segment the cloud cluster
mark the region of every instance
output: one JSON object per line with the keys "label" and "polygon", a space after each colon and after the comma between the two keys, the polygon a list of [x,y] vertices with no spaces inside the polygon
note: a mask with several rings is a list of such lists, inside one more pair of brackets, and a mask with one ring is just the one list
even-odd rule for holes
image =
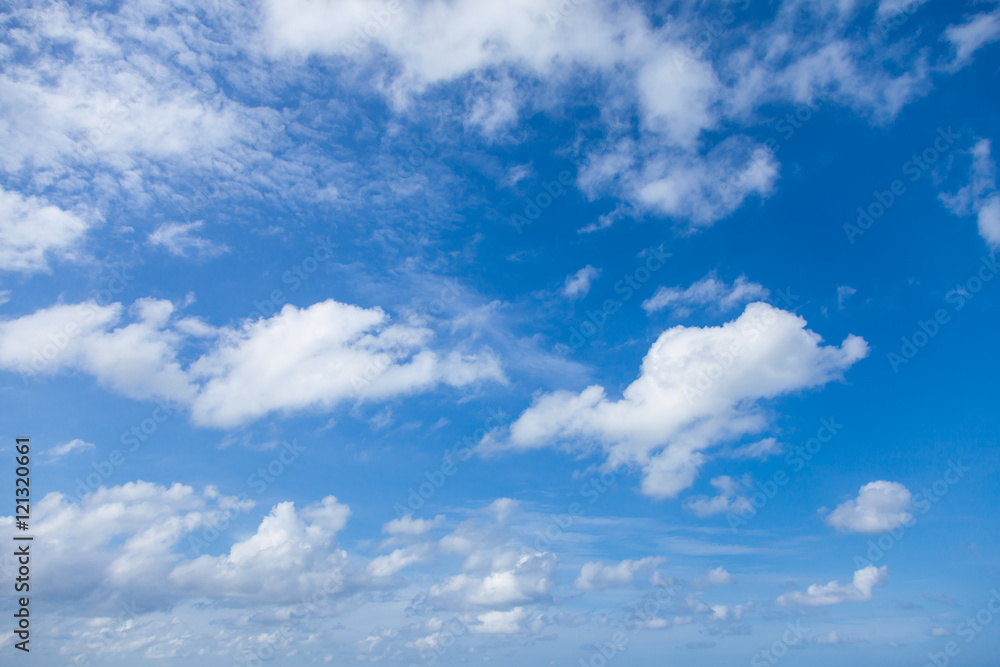
{"label": "cloud cluster", "polygon": [[[328,409],[344,401],[384,399],[444,385],[460,387],[482,380],[505,381],[497,359],[490,353],[464,354],[456,350],[441,354],[429,348],[432,332],[420,326],[393,324],[380,308],[367,309],[329,300],[304,308],[287,305],[271,317],[245,321],[235,327],[215,328],[197,319],[180,315],[169,301],[146,298],[136,301],[130,309],[131,323],[124,322],[125,308],[119,303],[103,306],[90,302],[58,305],[0,323],[0,367],[24,374],[82,371],[95,377],[100,383],[135,399],[160,398],[189,406],[195,424],[227,428],[250,422],[270,413]],[[209,348],[189,363],[184,362],[187,345],[205,346]]]}

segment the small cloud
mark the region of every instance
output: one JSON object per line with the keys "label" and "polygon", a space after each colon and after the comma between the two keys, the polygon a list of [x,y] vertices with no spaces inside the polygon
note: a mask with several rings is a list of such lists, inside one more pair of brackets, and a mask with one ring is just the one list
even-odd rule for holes
{"label": "small cloud", "polygon": [[771,456],[781,454],[784,450],[784,446],[772,437],[738,447],[730,453],[730,458],[741,459],[752,459],[765,460]]}
{"label": "small cloud", "polygon": [[844,310],[846,301],[858,291],[852,287],[844,285],[846,286],[838,286],[837,290],[838,308]]}
{"label": "small cloud", "polygon": [[704,573],[695,578],[695,584],[700,587],[705,587],[713,585],[727,585],[733,583],[733,579],[730,573],[722,566],[711,569],[709,569]]}
{"label": "small cloud", "polygon": [[735,479],[727,475],[723,475],[712,479],[709,483],[718,491],[718,495],[712,497],[704,495],[694,497],[688,500],[685,506],[699,517],[705,517],[726,512],[740,514],[753,508],[748,496],[748,492],[751,488],[751,479],[749,475],[745,475],[742,479]]}
{"label": "small cloud", "polygon": [[589,265],[588,265],[566,278],[562,293],[565,297],[571,300],[577,300],[583,298],[589,293],[592,281],[601,275],[601,271]]}
{"label": "small cloud", "polygon": [[440,514],[435,516],[433,520],[421,519],[414,519],[412,514],[406,514],[403,516],[393,520],[383,525],[382,532],[391,535],[401,535],[416,536],[421,535],[442,524],[445,520],[445,516]]}
{"label": "small cloud", "polygon": [[833,510],[826,519],[826,523],[844,532],[881,533],[912,521],[913,517],[908,510],[911,506],[912,500],[911,492],[903,485],[895,482],[877,481],[862,486],[856,499],[846,501]]}
{"label": "small cloud", "polygon": [[223,244],[216,244],[207,239],[198,236],[192,233],[202,228],[203,220],[189,223],[165,223],[161,225],[148,237],[148,241],[151,245],[164,247],[170,254],[180,257],[194,255],[202,257],[211,257],[220,255],[229,251],[228,247]]}
{"label": "small cloud", "polygon": [[607,588],[631,583],[638,576],[650,572],[667,559],[661,557],[648,557],[638,560],[624,560],[618,563],[610,565],[604,565],[599,562],[586,563],[581,569],[581,573],[574,584],[576,588],[585,590]]}
{"label": "small cloud", "polygon": [[738,277],[731,286],[718,279],[715,271],[686,288],[676,287],[666,288],[661,286],[651,297],[641,304],[648,314],[670,307],[675,314],[683,317],[689,315],[694,307],[708,307],[719,312],[724,312],[747,303],[767,298],[770,294],[768,290],[758,283],[749,281],[745,275]]}
{"label": "small cloud", "polygon": [[945,628],[941,627],[935,627],[930,630],[931,637],[932,636],[938,637],[943,636],[949,636],[951,635],[950,631]]}
{"label": "small cloud", "polygon": [[50,461],[55,461],[64,456],[73,452],[78,452],[87,451],[95,449],[96,445],[81,439],[75,439],[47,450],[47,454]]}

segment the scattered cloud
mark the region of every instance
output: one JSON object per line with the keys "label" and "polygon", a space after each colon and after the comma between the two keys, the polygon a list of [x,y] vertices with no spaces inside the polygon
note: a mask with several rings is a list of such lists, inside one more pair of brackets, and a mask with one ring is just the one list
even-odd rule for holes
{"label": "scattered cloud", "polygon": [[970,172],[970,182],[953,195],[942,193],[939,197],[947,209],[956,215],[963,216],[973,214],[977,215],[979,233],[991,248],[1000,248],[1000,197],[996,185],[996,166],[991,154],[991,141],[984,139],[977,142],[971,150],[973,160]]}

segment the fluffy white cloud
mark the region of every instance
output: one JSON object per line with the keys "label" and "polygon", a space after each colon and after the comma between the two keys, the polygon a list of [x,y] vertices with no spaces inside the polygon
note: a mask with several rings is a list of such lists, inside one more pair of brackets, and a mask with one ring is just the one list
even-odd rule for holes
{"label": "fluffy white cloud", "polygon": [[0,269],[10,271],[33,272],[48,270],[48,258],[72,259],[89,225],[81,216],[48,204],[37,197],[25,197],[18,193],[7,191],[0,187]]}
{"label": "fluffy white cloud", "polygon": [[602,589],[631,583],[638,576],[643,576],[651,573],[653,569],[667,560],[662,557],[647,557],[637,560],[627,559],[615,564],[606,565],[599,562],[590,562],[583,565],[579,576],[573,585],[579,589]]}
{"label": "fluffy white cloud", "polygon": [[971,150],[973,160],[970,172],[969,183],[954,194],[941,193],[940,198],[947,209],[956,215],[963,216],[971,214],[977,215],[979,233],[993,249],[1000,248],[1000,194],[996,186],[996,165],[992,158],[990,140],[984,139],[977,142]]}
{"label": "fluffy white cloud", "polygon": [[885,481],[874,481],[861,487],[857,498],[842,503],[826,517],[826,523],[844,532],[881,533],[910,522],[913,518],[910,512],[913,494],[900,483]]}
{"label": "fluffy white cloud", "polygon": [[600,276],[600,270],[588,265],[566,278],[562,291],[563,296],[571,300],[576,300],[584,297],[589,293],[592,281]]}
{"label": "fluffy white cloud", "polygon": [[686,288],[676,287],[669,288],[659,287],[652,297],[642,303],[642,307],[649,313],[670,307],[674,313],[685,317],[693,307],[710,307],[722,312],[752,302],[769,297],[769,291],[760,284],[749,281],[745,275],[739,276],[731,286],[720,280],[714,271]]}
{"label": "fluffy white cloud", "polygon": [[719,327],[674,327],[662,333],[644,358],[639,378],[625,389],[620,399],[609,398],[601,386],[593,385],[577,393],[563,390],[540,395],[510,427],[507,439],[495,436],[485,439],[480,451],[521,450],[563,444],[599,442],[609,454],[608,468],[622,461],[640,465],[644,474],[643,492],[656,498],[671,497],[692,484],[704,459],[703,451],[720,443],[762,429],[768,424],[759,402],[788,393],[822,385],[840,377],[844,371],[869,352],[864,340],[851,334],[838,346],[823,346],[821,337],[807,329],[804,318],[759,302],[748,305],[740,317]]}
{"label": "fluffy white cloud", "polygon": [[468,625],[470,632],[478,634],[516,634],[524,631],[520,624],[530,616],[530,612],[519,606],[506,611],[490,611],[476,616],[476,622]]}
{"label": "fluffy white cloud", "polygon": [[853,583],[842,585],[835,581],[822,585],[813,584],[809,586],[805,592],[798,591],[784,594],[777,598],[776,603],[783,606],[821,606],[852,602],[866,601],[872,599],[872,587],[884,585],[888,579],[888,570],[886,566],[878,567],[868,566],[854,572]]}
{"label": "fluffy white cloud", "polygon": [[[133,323],[122,324],[122,304],[100,306],[93,303],[55,306],[0,323],[0,367],[27,374],[80,370],[95,376],[101,383],[134,398],[161,398],[188,405],[195,423],[220,427],[234,427],[275,411],[290,412],[307,409],[327,409],[345,400],[376,400],[427,389],[442,384],[459,387],[481,380],[506,381],[497,360],[489,353],[466,355],[454,350],[443,355],[428,348],[433,333],[424,327],[389,324],[387,315],[379,308],[368,309],[329,300],[301,309],[288,304],[272,317],[246,321],[237,327],[216,329],[195,319],[179,317],[173,304],[165,300],[139,299],[131,308]],[[211,348],[185,367],[180,358],[191,338],[211,338]]]}

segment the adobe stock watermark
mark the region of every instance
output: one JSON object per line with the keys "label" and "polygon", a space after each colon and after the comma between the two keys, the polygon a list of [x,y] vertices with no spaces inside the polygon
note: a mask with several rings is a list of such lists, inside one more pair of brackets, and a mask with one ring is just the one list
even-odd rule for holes
{"label": "adobe stock watermark", "polygon": [[[196,556],[200,555],[207,547],[225,533],[235,519],[255,504],[247,494],[243,493],[236,497],[235,501],[227,504],[222,513],[213,515],[211,522],[202,528],[200,537],[191,534],[188,539],[189,550]],[[257,468],[247,479],[247,484],[258,497],[285,472],[306,450],[294,438],[291,442],[285,441],[281,443],[280,452],[266,464]]]}
{"label": "adobe stock watermark", "polygon": [[995,257],[981,256],[979,269],[956,288],[945,295],[944,299],[951,307],[951,311],[940,307],[928,320],[918,320],[914,331],[910,334],[901,337],[899,349],[887,352],[887,361],[894,373],[898,373],[901,367],[911,362],[928,343],[940,333],[942,327],[950,322],[953,314],[962,310],[983,288],[989,282],[1000,272],[1000,265]]}
{"label": "adobe stock watermark", "polygon": [[[277,654],[277,645],[282,641],[289,641],[295,635],[295,627],[286,621],[278,626],[272,637],[258,646],[250,648],[242,640],[237,646],[238,654],[235,660],[236,665],[244,667],[259,667],[266,662],[275,658]],[[343,575],[339,572],[333,572],[322,584],[318,586],[306,600],[299,603],[288,612],[288,617],[301,620],[316,614],[319,610],[319,605],[324,604],[330,595],[343,589]]]}
{"label": "adobe stock watermark", "polygon": [[589,658],[579,658],[578,667],[604,667],[621,654],[626,652],[630,641],[630,634],[634,634],[643,628],[645,624],[657,618],[663,607],[673,601],[676,596],[677,586],[673,582],[665,584],[658,584],[640,601],[625,608],[626,615],[623,621],[623,630],[619,630],[613,633],[609,641],[595,644],[595,648]]}
{"label": "adobe stock watermark", "polygon": [[119,439],[124,448],[112,450],[104,460],[92,465],[94,472],[87,474],[85,478],[76,478],[77,485],[72,498],[79,503],[86,496],[95,491],[145,443],[149,439],[157,432],[160,426],[176,414],[177,409],[170,406],[161,400],[156,400],[157,405],[148,416],[122,433]]}
{"label": "adobe stock watermark", "polygon": [[500,409],[488,409],[488,416],[478,428],[470,434],[455,442],[454,447],[446,452],[440,465],[433,470],[423,472],[423,479],[418,485],[409,487],[406,503],[394,502],[393,509],[398,519],[419,510],[443,487],[447,480],[458,472],[456,461],[463,462],[473,455],[480,440],[491,431],[508,423],[508,416]]}
{"label": "adobe stock watermark", "polygon": [[369,12],[370,19],[362,26],[353,28],[354,37],[348,42],[342,44],[340,48],[341,54],[348,57],[356,55],[369,46],[374,38],[387,28],[396,16],[402,13],[402,6],[400,0],[389,0],[382,9],[373,10]]}
{"label": "adobe stock watermark", "polygon": [[[921,515],[925,514],[943,498],[949,491],[951,487],[959,482],[967,472],[971,471],[971,467],[962,465],[960,458],[957,462],[949,461],[949,467],[941,477],[915,495],[912,500],[913,507],[920,510]],[[854,558],[855,569],[859,569],[876,564],[905,536],[906,531],[917,523],[917,518],[911,515],[899,525],[885,532],[877,538],[869,539],[867,545],[867,550],[863,556],[857,554]]]}
{"label": "adobe stock watermark", "polygon": [[[859,206],[857,210],[858,215],[854,223],[844,223],[843,227],[847,240],[852,244],[865,233],[908,191],[906,182],[898,177],[892,181],[885,190],[873,190],[873,200],[866,206]],[[919,153],[915,153],[900,166],[901,173],[912,183],[918,180],[946,153],[952,148],[960,137],[949,128],[938,128],[935,137],[929,145]]]}
{"label": "adobe stock watermark", "polygon": [[[778,494],[781,488],[787,485],[791,478],[788,470],[780,469],[773,473],[770,479],[763,482],[757,482],[757,488],[749,497],[745,506],[737,512],[730,511],[726,514],[726,519],[732,533],[736,534],[739,528],[748,524],[750,520]],[[786,465],[790,467],[793,473],[801,470],[843,429],[844,425],[837,423],[834,417],[820,419],[820,425],[814,437],[807,439],[805,443],[796,446],[787,452],[784,460]]]}
{"label": "adobe stock watermark", "polygon": [[[966,645],[970,643],[991,624],[995,616],[1000,614],[1000,591],[993,587],[990,591],[991,596],[983,606],[974,614],[969,616],[955,627],[955,634],[962,638]],[[923,667],[945,667],[951,663],[952,659],[961,655],[962,647],[956,640],[950,640],[943,646],[941,651],[928,652],[928,660]]]}
{"label": "adobe stock watermark", "polygon": [[99,287],[92,291],[82,304],[84,311],[79,321],[74,320],[66,323],[61,329],[48,333],[39,346],[32,350],[30,366],[22,364],[17,371],[25,383],[45,370],[69,345],[74,338],[82,333],[82,325],[89,323],[98,317],[98,308],[103,308],[115,303],[117,296],[122,293],[135,278],[129,271],[129,267],[123,263],[113,262],[108,258],[101,263],[102,269],[99,281]]}
{"label": "adobe stock watermark", "polygon": [[619,300],[608,298],[604,300],[600,309],[586,311],[586,319],[574,326],[570,326],[569,346],[574,351],[588,343],[593,344],[600,336],[609,317],[619,311],[666,263],[673,253],[666,253],[658,248],[648,248],[639,254],[646,256],[645,263],[624,275],[613,285],[614,293],[623,297]]}
{"label": "adobe stock watermark", "polygon": [[[289,293],[295,293],[317,271],[322,264],[327,262],[334,257],[334,245],[330,236],[317,238],[317,245],[307,254],[282,273],[281,279],[282,283],[289,286]],[[279,287],[270,292],[267,299],[253,301],[254,308],[246,319],[253,320],[263,317],[268,317],[280,311],[283,304],[287,302],[288,298],[284,290]]]}
{"label": "adobe stock watermark", "polygon": [[927,0],[909,0],[906,4],[895,8],[892,12],[879,17],[876,23],[876,27],[883,38],[887,38],[893,32],[899,29],[909,21],[909,20]]}
{"label": "adobe stock watermark", "polygon": [[809,628],[802,627],[800,620],[786,622],[786,631],[769,646],[758,651],[751,657],[750,662],[751,667],[766,667],[776,664],[779,660],[787,655],[789,648],[801,644]]}
{"label": "adobe stock watermark", "polygon": [[[365,362],[364,367],[361,372],[353,375],[350,380],[352,386],[356,391],[360,391],[380,377],[390,366],[395,359],[387,352],[381,352]],[[426,304],[426,311],[435,316],[443,314],[449,305],[454,304],[461,295],[458,284],[454,280],[444,279],[444,285],[436,297]],[[424,309],[424,303],[420,302],[421,311]],[[397,338],[396,342],[400,342]]]}

